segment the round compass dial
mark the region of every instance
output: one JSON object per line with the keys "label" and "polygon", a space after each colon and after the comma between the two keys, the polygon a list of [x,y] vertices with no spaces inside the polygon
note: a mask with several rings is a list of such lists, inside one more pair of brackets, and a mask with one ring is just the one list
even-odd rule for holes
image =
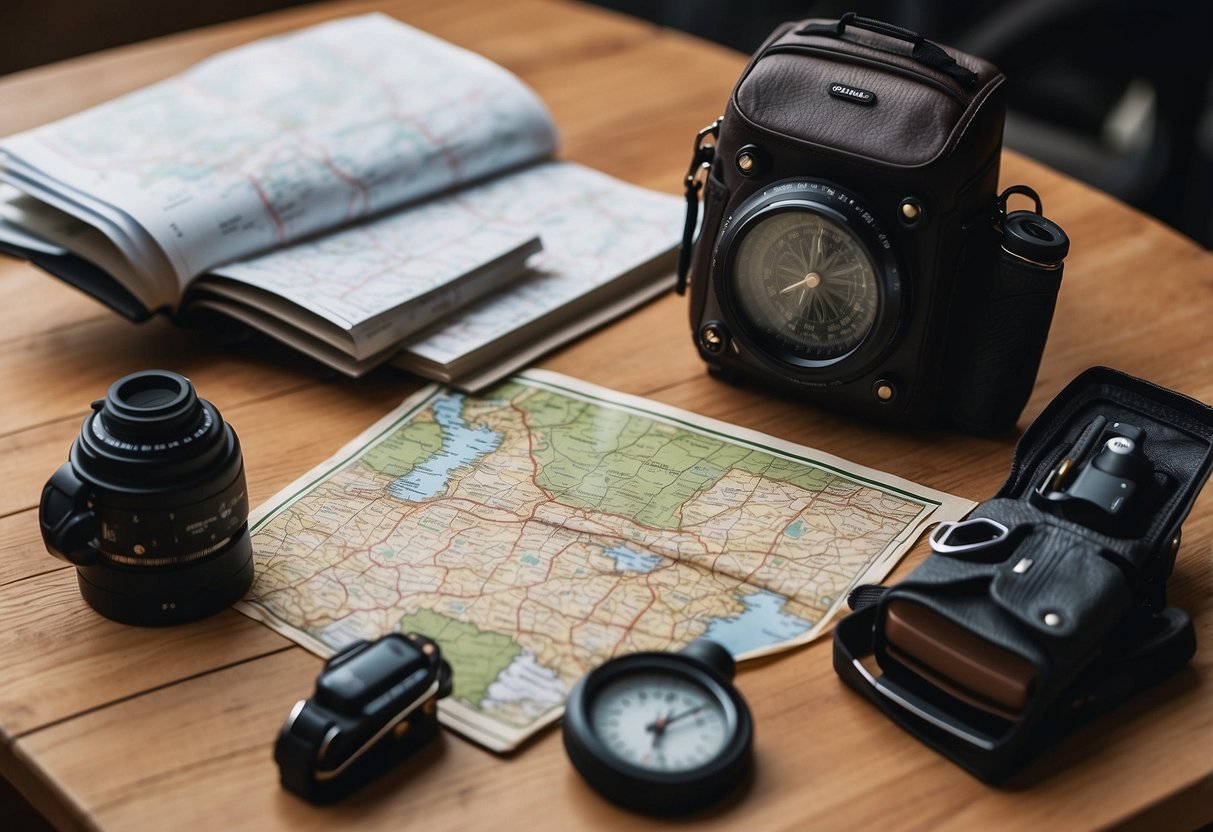
{"label": "round compass dial", "polygon": [[725,712],[710,690],[687,678],[668,672],[638,672],[615,680],[598,694],[591,716],[591,724],[607,749],[621,759],[639,767],[659,771],[680,771],[693,769],[711,762],[726,747],[729,736]]}
{"label": "round compass dial", "polygon": [[850,354],[864,341],[876,323],[881,301],[879,273],[865,245],[850,228],[826,215],[808,210],[783,210],[764,214],[745,231],[732,261],[729,277],[740,313],[759,337],[773,342],[795,358],[815,362],[831,362]]}
{"label": "round compass dial", "polygon": [[743,698],[731,682],[735,663],[725,647],[702,638],[677,653],[643,652],[612,659],[592,670],[575,685],[565,707],[563,737],[570,760],[589,785],[614,802],[638,811],[668,814],[698,810],[727,796],[747,780],[751,765],[752,717]]}

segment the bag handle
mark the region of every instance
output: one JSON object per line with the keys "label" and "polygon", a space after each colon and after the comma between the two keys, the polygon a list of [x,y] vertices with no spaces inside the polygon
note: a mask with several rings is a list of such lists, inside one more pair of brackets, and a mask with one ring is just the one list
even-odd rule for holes
{"label": "bag handle", "polygon": [[797,31],[797,34],[833,37],[842,37],[847,26],[864,29],[914,44],[909,56],[918,63],[946,74],[968,89],[976,88],[979,80],[978,74],[962,66],[940,46],[928,40],[922,35],[911,30],[882,21],[860,16],[853,12],[847,12],[835,23],[812,23]]}

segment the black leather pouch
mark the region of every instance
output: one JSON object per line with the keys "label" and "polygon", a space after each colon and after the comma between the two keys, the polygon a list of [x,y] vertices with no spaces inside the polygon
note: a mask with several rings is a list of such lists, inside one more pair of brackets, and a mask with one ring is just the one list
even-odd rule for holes
{"label": "black leather pouch", "polygon": [[931,536],[932,554],[903,581],[890,588],[862,587],[851,597],[855,611],[836,625],[833,664],[841,677],[907,730],[983,780],[995,783],[1016,771],[1048,741],[1088,716],[1104,711],[1182,667],[1195,652],[1194,632],[1187,614],[1167,606],[1165,588],[1179,547],[1180,529],[1213,466],[1213,409],[1197,401],[1108,368],[1091,368],[1068,385],[1019,439],[1008,479],[996,495],[978,506],[964,522],[939,526]]}

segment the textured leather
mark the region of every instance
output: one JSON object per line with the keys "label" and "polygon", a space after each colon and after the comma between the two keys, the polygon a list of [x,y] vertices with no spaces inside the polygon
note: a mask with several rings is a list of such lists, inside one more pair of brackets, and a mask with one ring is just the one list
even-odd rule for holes
{"label": "textured leather", "polygon": [[[1106,556],[1105,541],[1076,525],[1058,521],[1020,501],[1001,500],[984,503],[980,516],[993,517],[1014,531],[1005,545],[970,556],[932,554],[916,571],[891,589],[887,599],[907,598],[932,609],[982,638],[1029,660],[1038,670],[1046,687],[1079,667],[1134,605],[1134,590],[1124,573]],[[1015,566],[1025,557],[1033,562],[1025,572],[1015,572]],[[1051,613],[1056,616],[1051,626],[1044,619]]]}
{"label": "textured leather", "polygon": [[[1090,368],[1069,384],[1023,434],[1016,448],[1010,475],[996,496],[978,506],[970,517],[994,519],[1009,530],[986,545],[955,552],[933,552],[906,579],[835,625],[834,668],[843,680],[915,736],[988,783],[1003,780],[1064,731],[1164,679],[1186,664],[1195,652],[1194,628],[1186,613],[1166,606],[1165,585],[1176,555],[1172,542],[1213,469],[1213,407],[1109,368]],[[887,651],[883,623],[889,603],[901,600],[920,604],[985,641],[1028,660],[1038,673],[1028,703],[1014,720],[999,719],[953,697]],[[1104,425],[1128,423],[1145,430],[1143,450],[1154,467],[1154,494],[1143,506],[1141,522],[1116,525],[1101,532],[1067,518],[1036,491],[1062,458],[1076,457],[1080,466],[1094,457]],[[864,669],[858,658],[873,653],[882,672],[877,678]]]}
{"label": "textured leather", "polygon": [[[800,34],[797,25],[764,48],[762,60],[753,63],[736,88],[734,102],[737,112],[752,123],[792,139],[899,166],[919,166],[929,163],[955,146],[994,85],[1002,82],[1002,75],[990,63],[954,50],[948,50],[959,64],[978,73],[978,84],[969,90],[947,75],[922,65],[909,56],[910,44],[859,30],[849,30],[841,37]],[[874,104],[864,104],[830,95],[834,83],[875,94]]]}
{"label": "textured leather", "polygon": [[[1165,582],[1176,556],[1171,544],[1213,468],[1213,408],[1179,394],[1107,368],[1092,368],[1075,379],[1055,398],[1019,441],[1010,477],[997,496],[980,504],[970,517],[995,519],[1011,531],[1002,543],[962,555],[933,553],[901,583],[894,585],[881,601],[882,610],[897,597],[918,602],[983,638],[1029,660],[1042,675],[1037,696],[1047,704],[1094,656],[1132,612],[1158,614],[1165,608]],[[1035,491],[1058,463],[1074,447],[1097,415],[1145,429],[1145,451],[1155,469],[1153,502],[1144,505],[1143,521],[1116,534],[1103,533],[1059,515]],[[1017,574],[1013,569],[1022,560],[1031,559],[1031,567]],[[1084,464],[1099,450],[1093,447],[1079,464]]]}
{"label": "textured leather", "polygon": [[944,355],[956,366],[947,374],[966,395],[957,397],[952,408],[952,422],[968,430],[983,433],[1001,433],[1013,427],[1031,395],[1053,317],[1063,274],[1062,268],[1046,269],[1003,252],[997,258],[988,257],[988,251],[1000,252],[997,241],[982,245],[986,241],[976,234],[971,240],[974,256],[961,270],[975,278],[956,288],[956,308],[968,311],[955,316],[950,332],[952,341]]}

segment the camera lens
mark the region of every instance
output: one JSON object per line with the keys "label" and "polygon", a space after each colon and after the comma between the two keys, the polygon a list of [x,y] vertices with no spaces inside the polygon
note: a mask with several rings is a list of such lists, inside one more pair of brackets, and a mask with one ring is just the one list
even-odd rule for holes
{"label": "camera lens", "polygon": [[40,525],[49,552],[76,565],[82,595],[94,608],[111,619],[138,624],[170,624],[211,614],[240,598],[252,583],[253,569],[247,524],[248,502],[241,451],[235,434],[211,403],[199,398],[188,379],[170,371],[150,370],[128,375],[111,385],[105,398],[95,403],[70,451],[69,459],[46,484],[40,507]]}

